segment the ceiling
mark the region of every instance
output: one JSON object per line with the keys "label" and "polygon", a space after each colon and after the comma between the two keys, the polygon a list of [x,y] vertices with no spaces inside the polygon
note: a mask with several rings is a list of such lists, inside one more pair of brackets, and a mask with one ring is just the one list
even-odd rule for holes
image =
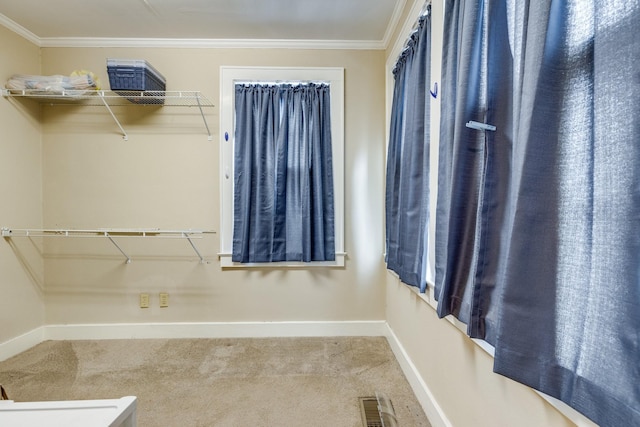
{"label": "ceiling", "polygon": [[110,40],[170,40],[178,42],[213,41],[260,41],[338,43],[384,48],[407,0],[47,0],[0,0],[0,23],[41,45],[65,45],[81,39],[108,44]]}

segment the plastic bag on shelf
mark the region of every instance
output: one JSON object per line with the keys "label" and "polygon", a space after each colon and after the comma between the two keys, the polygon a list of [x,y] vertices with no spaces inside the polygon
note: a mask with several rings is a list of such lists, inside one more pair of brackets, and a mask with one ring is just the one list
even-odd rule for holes
{"label": "plastic bag on shelf", "polygon": [[33,90],[45,93],[60,94],[66,91],[91,91],[99,90],[99,80],[93,73],[85,70],[78,70],[73,72],[70,76],[57,75],[45,76],[37,75],[15,74],[6,82],[5,88],[11,90]]}

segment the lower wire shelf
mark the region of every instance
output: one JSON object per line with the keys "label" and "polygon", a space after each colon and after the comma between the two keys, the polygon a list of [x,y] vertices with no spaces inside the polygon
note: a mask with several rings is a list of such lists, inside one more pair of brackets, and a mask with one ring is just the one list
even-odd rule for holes
{"label": "lower wire shelf", "polygon": [[196,230],[192,229],[180,230],[144,229],[118,229],[114,228],[104,229],[15,229],[4,227],[1,230],[1,236],[7,239],[19,237],[65,237],[88,238],[107,238],[118,250],[126,259],[127,264],[131,263],[131,258],[116,241],[115,238],[124,237],[160,238],[179,239],[186,239],[198,257],[201,263],[206,263],[205,259],[194,243],[194,239],[201,239],[207,234],[215,234],[215,231],[209,230]]}

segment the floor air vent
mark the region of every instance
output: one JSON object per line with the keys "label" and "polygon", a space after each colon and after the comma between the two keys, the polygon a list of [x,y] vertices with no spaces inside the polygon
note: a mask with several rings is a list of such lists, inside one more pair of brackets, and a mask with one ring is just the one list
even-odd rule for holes
{"label": "floor air vent", "polygon": [[363,423],[363,427],[397,427],[398,425],[393,407],[390,400],[383,393],[376,393],[376,397],[366,397],[360,398],[360,404]]}

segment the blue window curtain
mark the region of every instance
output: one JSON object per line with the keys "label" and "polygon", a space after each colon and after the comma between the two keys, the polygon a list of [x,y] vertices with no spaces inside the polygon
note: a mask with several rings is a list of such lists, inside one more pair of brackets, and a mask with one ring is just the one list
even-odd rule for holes
{"label": "blue window curtain", "polygon": [[[445,44],[443,56],[443,98],[436,245],[436,279],[439,315],[453,314],[467,323],[471,336],[483,337],[495,346],[495,371],[562,400],[604,427],[640,425],[640,144],[640,83],[637,64],[640,53],[637,23],[640,18],[640,2],[584,2],[573,0],[538,2],[523,0],[448,0],[445,5]],[[474,130],[464,126],[469,119],[496,125],[496,132]]]}
{"label": "blue window curtain", "polygon": [[387,268],[397,273],[404,283],[420,288],[421,292],[425,292],[426,284],[425,276],[426,272],[429,187],[429,145],[430,99],[429,93],[431,42],[430,7],[425,14],[419,19],[417,28],[412,34],[393,71],[395,80],[387,161],[385,206],[386,214],[386,256]]}
{"label": "blue window curtain", "polygon": [[295,261],[307,262],[335,260],[335,237],[330,105],[330,87],[326,84],[306,83],[302,84],[236,84],[235,93],[234,223],[232,261],[243,263]]}
{"label": "blue window curtain", "polygon": [[[451,314],[467,324],[469,336],[494,341],[495,328],[492,328],[493,300],[499,291],[496,286],[504,222],[512,140],[512,58],[506,24],[506,1],[448,1],[445,6],[446,27],[444,38],[441,121],[436,222],[436,234],[435,297],[438,301],[438,313],[440,317]],[[470,121],[497,126],[495,131],[484,131],[465,126]]]}

